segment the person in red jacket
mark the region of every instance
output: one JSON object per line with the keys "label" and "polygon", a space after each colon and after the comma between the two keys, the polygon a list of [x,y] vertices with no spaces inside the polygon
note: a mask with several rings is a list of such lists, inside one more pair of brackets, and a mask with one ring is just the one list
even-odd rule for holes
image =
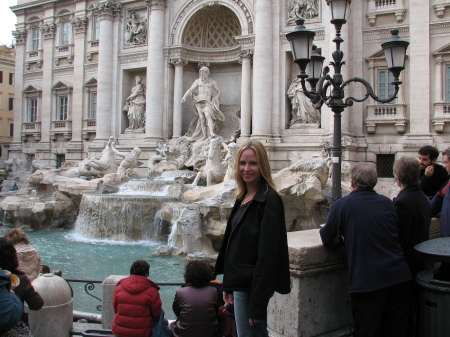
{"label": "person in red jacket", "polygon": [[150,267],[146,261],[142,260],[138,260],[132,263],[130,270],[130,276],[121,280],[118,284],[114,292],[113,299],[113,307],[115,315],[112,325],[112,330],[113,334],[119,337],[147,337],[151,335],[153,326],[157,323],[161,312],[162,304],[158,290],[160,289],[154,282],[148,279]]}

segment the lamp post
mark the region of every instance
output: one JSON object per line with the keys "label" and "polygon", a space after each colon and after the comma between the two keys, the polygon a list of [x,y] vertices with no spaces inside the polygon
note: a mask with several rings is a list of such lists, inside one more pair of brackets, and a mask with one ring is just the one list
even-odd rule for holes
{"label": "lamp post", "polygon": [[[344,81],[341,71],[342,65],[346,64],[343,60],[344,55],[339,46],[344,41],[341,37],[341,29],[348,16],[351,0],[326,0],[331,12],[332,18],[331,23],[335,26],[336,36],[333,41],[336,45],[336,49],[332,54],[333,62],[329,62],[335,71],[332,77],[329,73],[331,69],[327,66],[323,68],[323,75],[321,70],[325,58],[317,54],[313,45],[315,33],[306,29],[302,17],[297,20],[295,30],[286,35],[291,45],[294,61],[301,68],[298,76],[301,80],[302,88],[305,94],[311,101],[316,109],[320,109],[324,104],[331,108],[334,114],[332,173],[332,196],[333,202],[342,197],[341,178],[341,159],[342,155],[341,134],[341,114],[347,106],[352,106],[354,102],[364,102],[370,95],[376,102],[387,103],[395,99],[399,90],[399,86],[402,82],[398,79],[404,67],[406,50],[410,42],[399,39],[398,30],[391,30],[392,38],[381,45],[385,53],[389,69],[394,77],[393,84],[395,88],[393,95],[385,99],[379,98],[375,93],[369,82],[360,77],[354,77]],[[366,94],[361,98],[349,97],[345,98],[344,88],[352,82],[359,82],[366,88]],[[306,80],[310,86],[310,91],[306,87]]]}

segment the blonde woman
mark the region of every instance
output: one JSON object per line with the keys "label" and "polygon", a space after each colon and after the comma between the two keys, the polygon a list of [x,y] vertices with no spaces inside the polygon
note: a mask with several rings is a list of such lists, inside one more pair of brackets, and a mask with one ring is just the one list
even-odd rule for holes
{"label": "blonde woman", "polygon": [[288,250],[285,223],[284,206],[281,198],[276,191],[271,175],[271,171],[266,150],[260,142],[251,140],[243,144],[237,152],[235,177],[237,184],[237,198],[229,219],[223,241],[216,264],[215,274],[224,274],[223,282],[224,300],[227,304],[234,304],[235,315],[238,337],[268,336],[267,327],[267,308],[269,300],[275,291],[284,294],[290,293],[290,284]]}

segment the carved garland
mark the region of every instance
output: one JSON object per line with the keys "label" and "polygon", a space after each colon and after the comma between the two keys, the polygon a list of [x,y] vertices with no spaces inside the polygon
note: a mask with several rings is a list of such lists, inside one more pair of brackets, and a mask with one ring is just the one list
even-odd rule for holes
{"label": "carved garland", "polygon": [[86,31],[86,26],[88,22],[88,18],[86,17],[77,17],[72,20],[72,24],[75,29],[75,32],[76,34],[81,33],[85,33]]}
{"label": "carved garland", "polygon": [[[181,21],[185,16],[190,9],[195,5],[204,2],[208,3],[212,2],[209,0],[191,0],[183,9],[182,11],[175,22],[171,32],[170,41],[172,45],[174,44],[175,36],[179,27]],[[249,29],[248,33],[251,34],[253,33],[253,22],[248,7],[240,0],[231,0],[233,1],[240,6],[246,18]]]}
{"label": "carved garland", "polygon": [[55,36],[56,25],[54,23],[50,23],[48,24],[44,24],[40,26],[41,32],[43,33],[44,37],[45,40],[49,39],[53,39]]}

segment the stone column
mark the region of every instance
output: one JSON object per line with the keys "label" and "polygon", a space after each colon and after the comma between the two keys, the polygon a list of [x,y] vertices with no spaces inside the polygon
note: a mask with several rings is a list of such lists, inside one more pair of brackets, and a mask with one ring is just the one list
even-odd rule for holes
{"label": "stone column", "polygon": [[436,91],[436,97],[435,95],[436,102],[444,102],[443,91],[443,81],[444,65],[442,56],[440,55],[435,59],[436,67],[436,73],[435,71],[436,77],[435,83]]}
{"label": "stone column", "polygon": [[13,141],[10,145],[9,151],[19,151],[22,145],[21,140],[22,125],[25,119],[25,115],[26,103],[23,99],[24,67],[26,48],[26,37],[27,31],[21,26],[17,25],[17,30],[13,32],[16,42],[15,74],[14,103],[14,126]]}
{"label": "stone column", "polygon": [[72,121],[71,128],[72,126],[72,138],[68,146],[68,155],[67,160],[82,160],[81,156],[82,144],[83,111],[84,72],[83,70],[85,57],[85,41],[86,27],[89,19],[85,16],[79,16],[72,20],[72,24],[74,29],[74,55],[75,55],[73,63],[74,67],[73,82],[73,94],[71,100],[71,106],[69,119]]}
{"label": "stone column", "polygon": [[188,63],[187,60],[180,58],[170,59],[171,64],[173,64],[175,68],[174,86],[173,103],[173,139],[181,137],[182,129],[182,104],[181,100],[183,95],[183,67]]}
{"label": "stone column", "polygon": [[165,67],[164,60],[164,28],[165,0],[146,0],[150,8],[149,27],[148,54],[147,76],[146,99],[146,127],[145,125],[146,138],[158,141],[163,139],[164,103],[164,71]]}
{"label": "stone column", "polygon": [[430,16],[430,7],[428,1],[415,0],[411,0],[408,8],[408,12],[410,16],[410,22],[415,22],[410,27],[409,36],[410,44],[408,48],[409,59],[409,75],[410,79],[417,79],[414,83],[409,86],[409,96],[412,104],[409,105],[410,117],[410,131],[408,138],[415,144],[419,144],[417,137],[423,138],[425,136],[427,142],[430,135],[431,120],[430,103],[430,52],[430,24],[429,20]]}
{"label": "stone column", "polygon": [[[39,150],[49,149],[50,145],[50,133],[53,120],[56,120],[56,113],[52,107],[52,101],[54,98],[52,91],[53,76],[52,73],[54,62],[54,53],[56,30],[56,26],[53,20],[53,9],[46,9],[46,19],[44,19],[44,23],[41,27],[41,31],[43,38],[43,47],[42,84],[42,96],[41,109],[38,114],[37,120],[41,122],[41,138],[39,146]],[[42,155],[36,158],[42,160],[48,159],[50,161],[50,165],[53,165],[54,158],[43,158]]]}
{"label": "stone column", "polygon": [[251,50],[241,50],[239,53],[239,61],[242,65],[242,73],[241,96],[241,138],[249,138],[251,134],[252,109],[251,92],[251,59],[253,54]]}
{"label": "stone column", "polygon": [[97,110],[97,118],[96,141],[106,141],[110,135],[111,123],[112,119],[110,115],[112,110],[112,104],[113,100],[112,93],[112,80],[113,58],[112,54],[113,46],[113,18],[121,9],[121,3],[109,0],[94,3],[94,7],[100,18],[99,49],[98,63]]}
{"label": "stone column", "polygon": [[255,39],[254,58],[253,62],[255,71],[253,73],[253,98],[252,125],[252,137],[259,138],[272,138],[272,127],[271,123],[272,119],[273,87],[273,46],[272,7],[272,0],[259,0],[255,2]]}

